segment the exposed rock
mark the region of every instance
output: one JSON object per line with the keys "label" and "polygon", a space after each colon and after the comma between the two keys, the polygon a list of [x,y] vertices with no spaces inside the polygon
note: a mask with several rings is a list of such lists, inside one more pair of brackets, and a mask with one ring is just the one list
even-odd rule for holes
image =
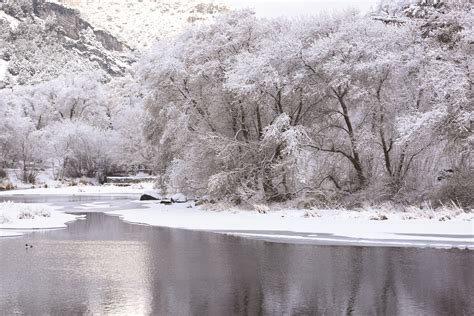
{"label": "exposed rock", "polygon": [[105,30],[123,43],[127,44],[134,49],[142,50],[148,48],[157,40],[165,40],[178,34],[187,27],[196,21],[203,21],[211,19],[219,14],[230,10],[222,0],[97,0],[47,0],[60,5],[79,10],[82,16],[95,27]]}
{"label": "exposed rock", "polygon": [[53,17],[57,24],[57,31],[64,36],[63,46],[67,49],[73,50],[86,59],[90,61],[95,62],[108,73],[113,76],[122,76],[125,72],[129,65],[135,62],[135,58],[130,48],[109,33],[103,30],[97,29],[88,22],[82,18],[78,10],[66,7],[60,4],[48,2],[44,0],[33,0],[33,12],[35,16],[45,21]]}
{"label": "exposed rock", "polygon": [[59,4],[48,2],[44,0],[33,0],[33,8],[35,15],[43,19],[45,19],[52,15],[54,15],[67,36],[75,40],[79,40],[81,36],[81,31],[91,29],[93,32],[96,38],[106,49],[120,52],[129,49],[126,45],[107,32],[102,30],[97,30],[88,22],[80,17],[80,12],[75,9],[65,7]]}
{"label": "exposed rock", "polygon": [[142,196],[140,196],[140,201],[156,201],[161,200],[158,197],[149,195],[147,194],[142,194]]}
{"label": "exposed rock", "polygon": [[128,51],[129,49],[126,45],[110,34],[102,30],[94,30],[94,33],[97,39],[101,42],[104,47],[105,48],[109,50],[113,50],[122,52],[126,48]]}

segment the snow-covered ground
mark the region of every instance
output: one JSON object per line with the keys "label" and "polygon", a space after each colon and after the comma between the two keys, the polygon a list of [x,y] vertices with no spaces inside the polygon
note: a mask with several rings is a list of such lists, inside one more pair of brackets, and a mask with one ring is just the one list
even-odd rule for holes
{"label": "snow-covered ground", "polygon": [[[156,201],[138,201],[138,195],[152,189],[153,183],[144,183],[126,187],[110,185],[106,186],[78,186],[54,188],[41,188],[0,192],[0,196],[27,195],[63,195],[67,196],[80,195],[113,195],[136,194],[137,200],[120,203],[121,207],[114,207],[104,202],[89,202],[74,207],[80,212],[94,212],[98,211],[120,216],[127,222],[182,229],[210,231],[252,238],[275,240],[286,242],[319,242],[331,244],[378,245],[391,246],[438,247],[453,247],[474,249],[474,211],[467,212],[455,207],[448,207],[434,211],[429,208],[422,209],[414,207],[409,207],[402,210],[389,207],[376,209],[368,208],[357,210],[300,210],[263,206],[256,206],[254,210],[244,210],[224,205],[195,206],[193,202],[169,205],[163,205]],[[76,217],[59,212],[48,205],[36,205],[28,212],[39,215],[34,219],[18,220],[18,214],[26,206],[19,204],[13,208],[8,203],[0,204],[0,236],[19,234],[14,231],[2,231],[2,228],[18,229],[37,228],[58,228]],[[40,216],[45,209],[52,214],[49,218]],[[5,218],[10,218],[10,222],[1,223],[2,214]]]}
{"label": "snow-covered ground", "polygon": [[34,229],[57,229],[66,227],[66,223],[73,221],[81,217],[79,216],[67,214],[61,211],[61,207],[54,206],[46,204],[28,204],[8,202],[0,203],[0,237],[16,236],[21,235],[23,231]]}
{"label": "snow-covered ground", "polygon": [[12,29],[15,30],[18,26],[20,23],[20,21],[13,17],[7,14],[3,11],[0,10],[0,19],[5,20],[6,20]]}
{"label": "snow-covered ground", "polygon": [[4,80],[4,79],[6,76],[8,68],[8,62],[2,59],[0,59],[0,81]]}
{"label": "snow-covered ground", "polygon": [[[213,211],[193,206],[193,203],[176,204],[169,206],[149,202],[143,204],[147,208],[115,211],[110,213],[120,216],[128,222],[183,229],[213,231],[247,237],[286,241],[318,241],[330,243],[359,244],[402,246],[456,247],[474,249],[474,214],[461,212],[451,211],[442,212],[436,215],[413,210],[407,213],[370,211],[351,211],[323,210],[315,211],[293,210],[282,210],[270,211],[265,214],[261,214],[256,211],[248,211],[232,209],[221,211]],[[382,216],[386,216],[387,220],[381,220]]]}
{"label": "snow-covered ground", "polygon": [[152,191],[154,183],[150,180],[150,175],[140,174],[134,176],[126,177],[137,180],[143,179],[142,181],[128,186],[113,184],[97,185],[97,180],[91,178],[67,179],[62,182],[54,179],[53,169],[47,169],[38,171],[35,185],[23,183],[18,175],[21,173],[19,169],[4,169],[7,173],[7,182],[17,189],[14,190],[0,191],[0,196],[23,195],[86,195],[109,194],[143,194],[144,191]]}
{"label": "snow-covered ground", "polygon": [[141,183],[128,186],[104,185],[81,185],[52,188],[50,187],[46,188],[42,187],[36,188],[5,191],[0,192],[0,196],[25,195],[98,195],[103,194],[112,195],[134,194],[141,195],[147,190],[151,190],[153,187],[153,183],[149,182],[150,183]]}
{"label": "snow-covered ground", "polygon": [[21,236],[24,234],[20,231],[12,230],[0,230],[0,238],[5,237],[16,237]]}

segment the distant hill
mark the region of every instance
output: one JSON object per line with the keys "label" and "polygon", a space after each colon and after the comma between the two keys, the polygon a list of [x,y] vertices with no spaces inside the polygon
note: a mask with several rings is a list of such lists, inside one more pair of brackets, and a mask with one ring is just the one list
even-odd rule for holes
{"label": "distant hill", "polygon": [[395,16],[401,16],[417,18],[427,18],[436,12],[446,13],[448,10],[457,9],[469,10],[474,4],[474,0],[380,0],[377,6],[377,12],[381,14]]}
{"label": "distant hill", "polygon": [[129,47],[104,30],[97,29],[80,16],[79,11],[55,3],[51,3],[40,0],[19,0],[11,3],[0,3],[0,87],[10,87],[16,85],[33,84],[53,79],[62,74],[101,70],[110,76],[122,76],[135,59],[134,53]]}
{"label": "distant hill", "polygon": [[182,29],[195,22],[209,19],[220,13],[227,11],[229,10],[224,4],[217,0],[48,0],[49,2],[60,3],[72,8],[78,9],[83,17],[94,25],[110,33],[120,40],[126,43],[131,47],[135,49],[142,49],[150,46],[155,40],[168,38],[181,31]]}

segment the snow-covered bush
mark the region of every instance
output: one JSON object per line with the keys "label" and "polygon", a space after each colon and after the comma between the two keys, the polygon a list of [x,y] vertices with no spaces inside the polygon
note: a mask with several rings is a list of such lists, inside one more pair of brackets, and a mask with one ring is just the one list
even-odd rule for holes
{"label": "snow-covered bush", "polygon": [[474,209],[474,171],[467,168],[455,170],[448,178],[440,180],[440,186],[434,191],[430,197],[435,206],[450,205],[448,204],[454,203],[459,206],[468,209]]}
{"label": "snow-covered bush", "polygon": [[9,202],[0,203],[0,224],[10,223],[16,220],[31,220],[37,218],[46,218],[51,217],[51,213],[46,206],[40,205],[34,205],[17,203]]}
{"label": "snow-covered bush", "polygon": [[267,214],[270,210],[270,209],[267,205],[261,204],[255,204],[254,206],[254,210],[261,214]]}

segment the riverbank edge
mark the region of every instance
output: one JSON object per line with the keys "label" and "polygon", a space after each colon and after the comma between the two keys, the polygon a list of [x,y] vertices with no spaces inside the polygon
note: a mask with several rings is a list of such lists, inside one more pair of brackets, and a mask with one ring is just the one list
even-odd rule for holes
{"label": "riverbank edge", "polygon": [[[226,204],[197,206],[192,202],[164,206],[157,201],[135,201],[142,209],[131,208],[117,211],[104,209],[96,210],[107,214],[120,216],[124,221],[131,223],[190,230],[216,232],[248,238],[294,243],[312,243],[360,245],[431,247],[447,248],[452,247],[474,249],[474,213],[450,208],[432,215],[432,210],[421,210],[413,207],[413,212],[382,209],[349,210],[333,209],[316,209],[306,210],[271,207],[259,207],[253,210],[239,209]],[[81,192],[71,194],[71,189],[65,190],[60,194],[55,190],[47,195],[73,195],[104,196],[138,194],[122,187],[119,192],[97,192],[96,188],[89,187],[87,191],[79,188]],[[11,196],[37,196],[43,193],[36,190],[21,190]],[[14,231],[27,231],[33,229],[48,229],[52,227],[7,227]],[[84,212],[99,207],[90,201],[79,208]],[[0,237],[5,234],[5,227],[0,227]],[[51,229],[66,227],[67,222],[59,226]]]}
{"label": "riverbank edge", "polygon": [[[348,212],[339,217],[322,216],[318,217],[307,217],[307,210],[276,210],[263,214],[253,211],[233,209],[222,211],[209,210],[204,207],[197,207],[192,203],[177,204],[167,206],[151,202],[141,203],[145,208],[106,212],[107,214],[118,216],[124,221],[128,223],[187,230],[212,232],[248,238],[279,242],[292,243],[365,246],[420,247],[474,249],[474,224],[471,213],[460,214],[457,218],[441,222],[437,219],[400,219],[372,220],[358,212]],[[361,217],[351,218],[348,213],[356,213]]]}

